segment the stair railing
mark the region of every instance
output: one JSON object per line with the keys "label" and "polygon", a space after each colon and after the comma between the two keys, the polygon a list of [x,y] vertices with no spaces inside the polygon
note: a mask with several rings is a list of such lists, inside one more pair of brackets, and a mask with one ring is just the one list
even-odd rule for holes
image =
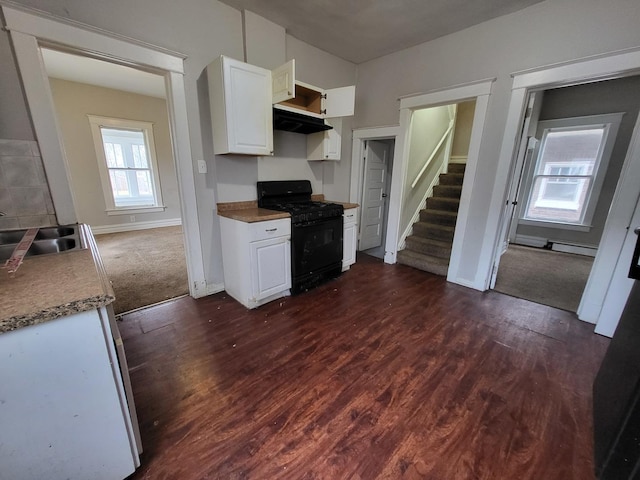
{"label": "stair railing", "polygon": [[416,186],[432,161],[437,155],[442,147],[448,139],[452,132],[455,124],[455,118],[450,120],[449,125],[447,129],[429,157],[428,158],[412,183],[411,186],[412,190]]}

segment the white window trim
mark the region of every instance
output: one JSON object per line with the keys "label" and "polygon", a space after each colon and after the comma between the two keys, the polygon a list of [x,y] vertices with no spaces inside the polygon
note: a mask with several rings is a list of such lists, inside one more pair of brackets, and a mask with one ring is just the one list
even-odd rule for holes
{"label": "white window trim", "polygon": [[610,158],[624,113],[609,114],[574,117],[540,121],[537,128],[542,130],[575,127],[602,126],[606,127],[598,162],[595,167],[596,173],[593,179],[593,185],[587,201],[585,213],[581,223],[557,222],[546,220],[538,220],[525,217],[530,198],[534,175],[534,170],[537,165],[539,151],[543,142],[537,142],[536,151],[531,157],[531,165],[526,169],[530,172],[527,177],[524,195],[523,207],[519,215],[519,223],[529,225],[581,231],[590,231],[593,218],[609,163]]}
{"label": "white window trim", "polygon": [[[166,207],[163,202],[159,174],[153,129],[153,123],[149,122],[114,118],[92,115],[87,115],[90,123],[92,134],[105,202],[107,215],[122,215],[140,213],[155,213],[164,211]],[[156,204],[147,206],[127,206],[119,207],[115,205],[102,139],[100,127],[108,127],[126,129],[137,129],[142,130],[147,144]]]}

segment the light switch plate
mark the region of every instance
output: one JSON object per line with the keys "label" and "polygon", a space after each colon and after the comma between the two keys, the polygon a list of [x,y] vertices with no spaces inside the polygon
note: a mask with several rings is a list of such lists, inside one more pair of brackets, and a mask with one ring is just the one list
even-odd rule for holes
{"label": "light switch plate", "polygon": [[205,161],[203,160],[199,160],[197,161],[198,167],[198,172],[202,174],[206,174],[207,172],[207,166]]}

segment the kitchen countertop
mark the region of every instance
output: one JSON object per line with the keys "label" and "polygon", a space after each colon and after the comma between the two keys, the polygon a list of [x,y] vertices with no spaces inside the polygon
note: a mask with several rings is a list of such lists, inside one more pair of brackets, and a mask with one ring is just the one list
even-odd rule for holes
{"label": "kitchen countertop", "polygon": [[218,203],[217,208],[218,215],[240,221],[249,223],[286,218],[290,218],[290,214],[286,212],[272,210],[260,208],[257,205],[257,201],[247,201],[245,202],[240,202]]}
{"label": "kitchen countertop", "polygon": [[107,278],[89,228],[81,226],[81,231],[88,248],[54,254],[26,257],[14,276],[10,277],[6,270],[0,270],[0,334],[28,326],[42,323],[79,312],[95,309],[109,304],[115,300],[111,285]]}
{"label": "kitchen countertop", "polygon": [[[217,203],[217,211],[218,215],[240,221],[249,223],[279,219],[286,218],[290,218],[290,214],[285,212],[260,208],[257,205],[257,201],[243,201],[239,202]],[[329,203],[335,203],[343,205],[344,209],[356,208],[359,204],[340,202],[328,202]],[[312,195],[312,200],[317,201],[324,201],[324,195],[320,194],[316,195]]]}

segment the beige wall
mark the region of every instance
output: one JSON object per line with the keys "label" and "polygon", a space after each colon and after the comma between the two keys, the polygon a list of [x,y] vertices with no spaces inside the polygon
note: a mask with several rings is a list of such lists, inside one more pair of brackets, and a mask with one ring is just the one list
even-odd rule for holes
{"label": "beige wall", "polygon": [[[133,223],[176,219],[180,217],[180,208],[177,183],[171,144],[166,103],[164,99],[151,97],[57,79],[50,79],[54,102],[62,134],[70,172],[72,189],[74,195],[79,221],[95,227]],[[151,122],[153,127],[159,174],[164,205],[168,208],[164,212],[156,213],[135,214],[133,220],[127,215],[108,216],[101,184],[95,150],[88,118],[88,114],[124,119]]]}
{"label": "beige wall", "polygon": [[471,101],[463,102],[457,105],[455,130],[452,145],[451,155],[455,157],[457,156],[466,157],[468,153],[469,146],[475,110],[475,100]]}

